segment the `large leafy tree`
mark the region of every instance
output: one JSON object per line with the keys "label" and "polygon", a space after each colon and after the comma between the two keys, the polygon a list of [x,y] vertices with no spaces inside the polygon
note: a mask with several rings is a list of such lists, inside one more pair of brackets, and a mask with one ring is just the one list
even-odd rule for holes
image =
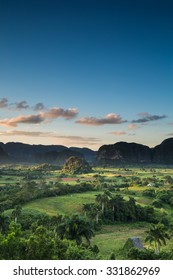
{"label": "large leafy tree", "polygon": [[30,235],[27,241],[26,242],[26,259],[31,259],[31,260],[35,259],[40,260],[48,260],[55,259],[56,257],[56,246],[54,238],[53,233],[48,230],[43,226],[38,226]]}
{"label": "large leafy tree", "polygon": [[24,238],[23,237],[23,233],[21,229],[21,225],[17,223],[11,222],[9,228],[8,233],[5,235],[1,235],[0,233],[0,259],[13,260],[18,260],[23,259],[25,258],[24,254],[25,256],[26,243]]}

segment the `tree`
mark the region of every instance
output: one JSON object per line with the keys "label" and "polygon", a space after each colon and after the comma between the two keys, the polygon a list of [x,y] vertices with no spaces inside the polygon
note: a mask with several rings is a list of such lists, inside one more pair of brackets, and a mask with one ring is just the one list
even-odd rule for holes
{"label": "tree", "polygon": [[69,173],[74,175],[75,174],[79,174],[88,173],[92,172],[92,169],[88,163],[84,158],[77,157],[75,156],[70,156],[72,157],[68,158],[63,167],[62,171],[66,173]]}
{"label": "tree", "polygon": [[66,217],[58,227],[61,238],[65,238],[76,241],[77,245],[79,245],[83,242],[82,241],[83,236],[87,242],[88,245],[90,245],[90,241],[91,239],[94,235],[93,227],[90,221],[85,218],[81,217],[77,215],[73,215],[72,217]]}
{"label": "tree", "polygon": [[3,213],[0,213],[0,232],[5,233],[7,232],[9,226],[10,220],[10,218],[9,217],[4,215],[4,211]]}
{"label": "tree", "polygon": [[31,233],[27,241],[26,242],[26,259],[31,260],[36,260],[34,259],[41,260],[51,260],[56,258],[56,246],[55,241],[53,237],[53,233],[48,230],[43,226],[39,226],[33,231],[35,232]]}
{"label": "tree", "polygon": [[105,206],[108,202],[109,200],[109,198],[110,196],[105,192],[102,194],[100,194],[96,195],[96,202],[100,203],[101,204],[102,214],[104,218]]}
{"label": "tree", "polygon": [[91,204],[90,207],[90,214],[91,218],[95,218],[96,222],[97,225],[99,222],[99,216],[101,212],[100,206],[96,204]]}
{"label": "tree", "polygon": [[124,220],[124,210],[125,202],[122,196],[121,195],[117,195],[113,197],[112,197],[110,201],[110,204],[112,208],[113,216],[113,220],[122,221]]}
{"label": "tree", "polygon": [[128,203],[127,201],[128,209],[128,217],[130,221],[136,221],[137,217],[136,216],[136,200],[132,197],[130,197]]}
{"label": "tree", "polygon": [[83,207],[82,208],[84,212],[86,218],[87,214],[87,211],[88,213],[91,209],[91,204],[83,204]]}
{"label": "tree", "polygon": [[26,242],[25,241],[23,237],[22,238],[23,233],[21,229],[21,225],[17,223],[11,222],[9,226],[9,230],[7,234],[3,236],[0,233],[0,257],[1,259],[12,260],[18,260],[25,259]]}
{"label": "tree", "polygon": [[18,204],[12,212],[12,218],[13,218],[15,223],[17,223],[17,220],[20,214],[21,214],[22,209],[23,208],[19,205]]}
{"label": "tree", "polygon": [[169,236],[163,224],[159,223],[156,225],[152,225],[150,229],[147,232],[146,230],[147,236],[145,240],[145,241],[150,243],[150,244],[154,243],[155,253],[158,254],[160,253],[160,249],[161,245],[166,245],[166,240],[169,239]]}

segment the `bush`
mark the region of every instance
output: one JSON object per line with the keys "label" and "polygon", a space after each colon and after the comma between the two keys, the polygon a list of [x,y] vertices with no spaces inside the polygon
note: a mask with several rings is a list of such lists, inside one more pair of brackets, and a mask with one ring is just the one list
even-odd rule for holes
{"label": "bush", "polygon": [[160,199],[155,199],[154,201],[153,199],[152,205],[157,208],[161,208],[163,205]]}

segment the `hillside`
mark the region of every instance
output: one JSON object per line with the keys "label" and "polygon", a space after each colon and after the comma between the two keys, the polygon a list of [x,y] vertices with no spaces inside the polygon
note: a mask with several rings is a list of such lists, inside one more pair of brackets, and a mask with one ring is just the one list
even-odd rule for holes
{"label": "hillside", "polygon": [[151,164],[173,164],[173,138],[170,138],[165,140],[160,144],[153,148],[150,148],[141,144],[134,143],[120,142],[114,144],[108,145],[104,145],[99,148],[97,155],[97,160],[98,164],[111,164],[116,165],[131,164],[140,164],[144,163]]}
{"label": "hillside", "polygon": [[151,162],[150,153],[150,148],[146,146],[139,144],[133,143],[119,142],[112,145],[105,145],[101,147],[98,151],[97,160],[101,163],[108,163],[112,164],[121,163],[119,164],[128,163],[145,163],[145,162],[149,163]]}
{"label": "hillside", "polygon": [[73,174],[80,174],[89,173],[93,170],[92,169],[86,160],[83,159],[78,157],[73,156],[68,159],[67,160],[64,165],[63,170],[64,173]]}
{"label": "hillside", "polygon": [[3,150],[4,149],[0,147],[0,162],[4,161],[8,161],[9,157],[7,153]]}
{"label": "hillside", "polygon": [[96,156],[96,152],[91,150],[92,149],[84,148],[69,147],[71,148],[61,145],[33,145],[16,142],[9,142],[5,144],[1,142],[0,143],[0,147],[1,149],[8,158],[9,162],[24,162],[45,163],[54,163],[60,165],[64,164],[64,163],[67,159],[68,158],[72,156],[76,156],[84,158],[89,161],[94,161]]}
{"label": "hillside", "polygon": [[159,145],[158,145],[152,149],[152,160],[154,163],[163,164],[173,164],[173,138],[170,138],[165,140]]}

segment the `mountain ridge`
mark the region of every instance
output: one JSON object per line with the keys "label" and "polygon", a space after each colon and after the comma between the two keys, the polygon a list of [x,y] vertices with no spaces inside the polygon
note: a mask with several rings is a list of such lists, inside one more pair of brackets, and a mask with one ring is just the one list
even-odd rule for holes
{"label": "mountain ridge", "polygon": [[138,164],[146,163],[151,164],[173,164],[173,138],[168,138],[164,140],[163,140],[160,144],[155,146],[156,147],[151,148],[145,145],[132,142],[130,143],[121,141],[114,144],[104,145],[100,147],[97,153],[97,159],[98,163],[103,164]]}
{"label": "mountain ridge", "polygon": [[58,165],[62,165],[68,158],[72,156],[76,156],[82,158],[91,163],[100,164],[120,165],[125,164],[173,164],[173,137],[164,140],[159,144],[151,148],[146,145],[141,144],[133,142],[126,142],[122,141],[111,144],[105,144],[99,147],[98,151],[94,151],[86,147],[81,148],[79,147],[67,147],[63,145],[57,145],[27,144],[20,142],[8,142],[5,144],[2,142],[0,142],[0,162],[22,162],[45,163],[54,163]]}
{"label": "mountain ridge", "polygon": [[[20,142],[7,142],[6,144],[2,142],[0,142],[0,159],[2,162],[1,157],[1,152],[5,154],[9,161],[18,162],[26,162],[45,163],[43,162],[49,163],[53,163],[63,165],[66,160],[67,159],[72,156],[77,156],[85,159],[90,162],[95,160],[96,154],[96,152],[88,148],[84,148],[72,147],[69,148],[63,145],[56,145],[28,144]],[[4,157],[3,155],[2,160]]]}

